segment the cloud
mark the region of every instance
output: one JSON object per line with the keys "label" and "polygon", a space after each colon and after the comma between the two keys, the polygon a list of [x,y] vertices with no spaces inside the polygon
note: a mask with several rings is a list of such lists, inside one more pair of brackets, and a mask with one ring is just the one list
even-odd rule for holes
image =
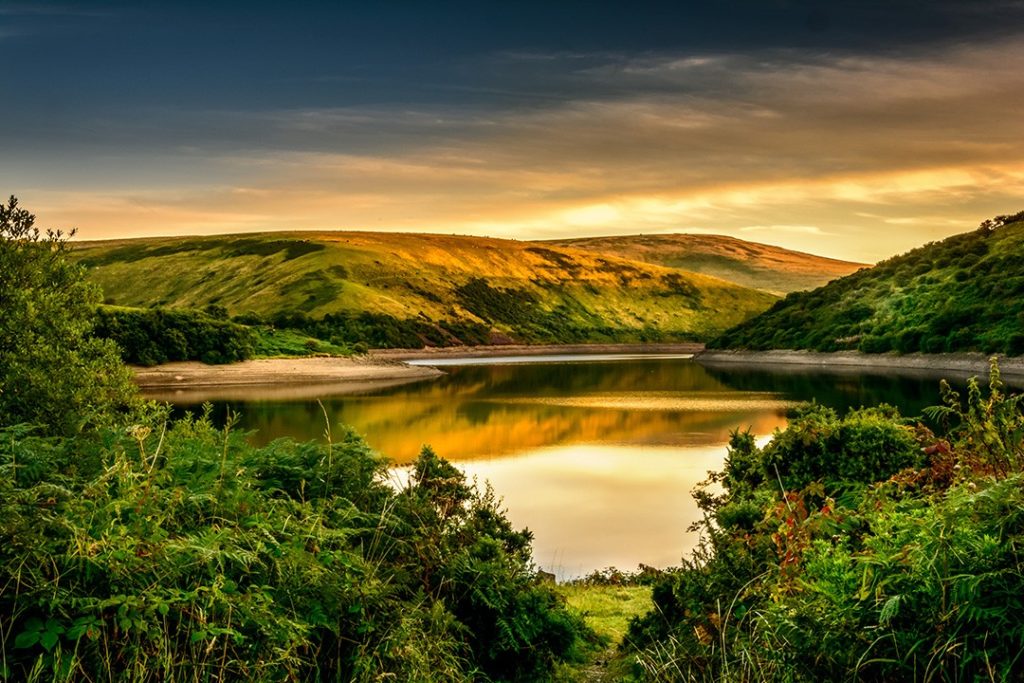
{"label": "cloud", "polygon": [[[884,57],[774,50],[750,54],[518,54],[498,56],[480,72],[503,74],[493,89],[513,93],[528,87],[539,96],[510,106],[503,100],[485,99],[469,104],[301,108],[260,111],[158,109],[128,118],[84,118],[89,140],[76,139],[74,127],[55,143],[62,154],[78,145],[119,149],[125,171],[92,185],[94,193],[73,193],[47,184],[45,169],[27,173],[42,204],[37,213],[78,224],[86,238],[126,232],[184,232],[336,227],[491,234],[521,238],[699,229],[768,239],[785,246],[859,260],[873,260],[972,225],[989,215],[1018,209],[1024,186],[1024,39],[1013,39]],[[170,170],[148,182],[139,170],[156,164]],[[483,75],[472,73],[455,86],[473,88]],[[501,71],[502,60],[517,64],[512,73]]]}
{"label": "cloud", "polygon": [[799,225],[779,225],[756,225],[739,227],[739,231],[745,233],[761,232],[776,233],[794,233],[806,235],[826,235],[831,233],[827,233],[817,226]]}

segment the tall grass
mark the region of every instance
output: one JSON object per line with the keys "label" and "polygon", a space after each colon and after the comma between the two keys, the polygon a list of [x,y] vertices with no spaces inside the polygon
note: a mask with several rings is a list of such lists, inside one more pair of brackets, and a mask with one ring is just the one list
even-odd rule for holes
{"label": "tall grass", "polygon": [[557,660],[571,655],[585,629],[550,589],[536,583],[529,560],[529,534],[512,529],[491,495],[468,486],[459,472],[428,451],[422,455],[409,486],[397,492],[384,483],[384,461],[351,432],[323,445],[279,441],[257,450],[232,428],[216,429],[206,415],[73,439],[44,438],[21,425],[0,430],[0,680],[218,681],[235,680],[414,681],[545,680]]}

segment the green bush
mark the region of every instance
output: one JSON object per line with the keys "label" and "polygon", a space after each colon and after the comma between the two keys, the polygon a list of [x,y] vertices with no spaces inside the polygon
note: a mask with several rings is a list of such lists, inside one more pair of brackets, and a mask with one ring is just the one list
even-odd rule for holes
{"label": "green bush", "polygon": [[780,479],[786,490],[800,490],[816,480],[831,487],[853,483],[867,483],[885,479],[903,469],[922,465],[922,457],[912,429],[903,425],[895,409],[887,406],[853,410],[840,420],[834,410],[820,406],[812,406],[797,412],[785,431],[777,433],[769,445],[761,452],[763,477]]}
{"label": "green bush", "polygon": [[243,434],[215,428],[203,417],[120,432],[101,432],[88,439],[44,439],[15,426],[0,431],[0,679],[117,680],[448,680],[541,681],[550,676],[556,661],[573,656],[587,630],[550,588],[537,582],[530,564],[530,534],[513,530],[489,492],[477,492],[454,467],[425,450],[408,485],[398,491],[385,483],[385,462],[351,433],[326,446],[277,441],[260,450],[247,444]]}
{"label": "green bush", "polygon": [[137,406],[129,372],[120,364],[115,345],[93,336],[94,314],[101,297],[98,289],[84,281],[84,270],[68,260],[65,235],[53,232],[41,233],[34,225],[35,218],[11,197],[7,205],[0,203],[0,419],[33,423],[51,433],[72,433],[90,426],[110,423],[134,411]]}
{"label": "green bush", "polygon": [[222,319],[226,312],[213,310],[222,317],[213,317],[208,310],[204,312],[173,309],[128,309],[101,307],[98,312],[95,332],[98,336],[114,341],[121,350],[122,357],[125,362],[148,366],[174,361],[198,360],[210,364],[230,363],[247,359],[254,355],[255,335],[250,328]]}
{"label": "green bush", "polygon": [[987,392],[973,379],[964,398],[943,384],[943,404],[928,411],[929,418],[947,426],[941,439],[919,425],[911,430],[891,407],[854,411],[842,419],[826,408],[813,407],[799,414],[761,450],[749,434],[734,433],[724,471],[709,478],[709,487],[697,491],[698,504],[706,513],[701,547],[653,588],[654,610],[632,623],[626,647],[637,662],[636,677],[646,681],[701,681],[1020,680],[1024,675],[1024,555],[1024,412],[1024,396],[1006,397],[997,369],[993,367]]}

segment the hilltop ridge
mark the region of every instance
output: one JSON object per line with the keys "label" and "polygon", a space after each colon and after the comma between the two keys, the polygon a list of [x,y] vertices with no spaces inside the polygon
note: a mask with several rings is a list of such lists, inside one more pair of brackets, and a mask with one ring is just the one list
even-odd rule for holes
{"label": "hilltop ridge", "polygon": [[933,242],[808,292],[790,293],[767,311],[729,330],[708,344],[710,348],[757,350],[778,349],[832,351],[854,349],[868,353],[927,353],[970,352],[1024,354],[1024,212],[985,221],[978,229]]}
{"label": "hilltop ridge", "polygon": [[867,265],[829,258],[722,235],[683,233],[674,234],[628,235],[550,240],[548,244],[620,256],[627,259],[671,267],[721,278],[745,286],[781,295],[794,291],[813,289],[839,277],[850,274]]}
{"label": "hilltop ridge", "polygon": [[117,306],[187,308],[221,307],[231,315],[270,319],[300,316],[311,319],[333,316],[354,319],[369,316],[366,324],[380,326],[414,320],[419,331],[430,328],[438,332],[432,343],[475,343],[512,341],[539,343],[705,340],[768,307],[775,298],[770,294],[707,275],[586,250],[535,242],[431,234],[347,232],[268,233],[177,238],[152,238],[75,243],[74,256],[89,269],[89,278],[102,286],[107,303]]}

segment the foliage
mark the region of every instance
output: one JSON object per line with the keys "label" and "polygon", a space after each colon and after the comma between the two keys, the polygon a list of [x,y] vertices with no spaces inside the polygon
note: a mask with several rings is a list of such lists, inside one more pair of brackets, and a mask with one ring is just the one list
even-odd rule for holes
{"label": "foliage", "polygon": [[713,476],[697,499],[707,516],[701,526],[707,540],[693,556],[654,587],[654,610],[631,624],[629,641],[639,664],[636,675],[643,680],[830,681],[879,680],[1019,680],[1024,673],[1024,560],[1018,551],[1024,541],[1024,418],[1019,397],[1007,397],[994,365],[987,395],[976,380],[969,382],[966,402],[945,386],[943,406],[928,412],[949,425],[942,439],[919,425],[911,430],[892,408],[854,411],[841,420],[833,412],[813,406],[760,449],[748,433],[734,433],[725,470]]}
{"label": "foliage", "polygon": [[248,445],[242,433],[214,428],[206,416],[72,439],[43,439],[18,426],[0,430],[0,680],[50,679],[187,680],[489,680],[544,681],[558,660],[572,656],[586,630],[551,589],[534,581],[528,533],[513,530],[489,492],[477,492],[454,467],[425,450],[407,486],[397,489],[385,484],[385,462],[350,432],[324,445],[276,441],[261,450]]}
{"label": "foliage", "polygon": [[0,373],[0,416],[7,420],[35,423],[54,433],[70,433],[90,425],[113,420],[117,414],[125,414],[133,409],[134,393],[127,370],[119,363],[115,346],[91,336],[95,306],[100,298],[98,288],[85,282],[82,268],[68,260],[67,235],[51,231],[43,233],[34,225],[35,218],[11,197],[6,205],[0,203]]}
{"label": "foliage", "polygon": [[252,330],[244,326],[215,317],[205,312],[168,309],[133,309],[100,307],[95,332],[100,337],[113,340],[121,350],[122,357],[125,362],[148,366],[174,361],[197,360],[210,364],[229,363],[254,357],[256,338]]}
{"label": "foliage", "polygon": [[366,351],[357,341],[352,347],[334,344],[308,335],[300,331],[274,328],[273,326],[264,325],[251,328],[255,334],[254,357],[259,358],[268,358],[319,355],[348,356],[355,352]]}
{"label": "foliage", "polygon": [[1024,355],[1024,212],[985,221],[978,230],[932,243],[837,280],[812,291],[789,294],[764,313],[730,329],[709,344],[711,348],[750,349],[802,349],[824,351],[856,349],[866,353],[957,352],[970,351]]}
{"label": "foliage", "polygon": [[239,316],[236,320],[247,324],[268,325],[278,329],[296,330],[336,346],[354,348],[358,343],[368,348],[421,348],[427,345],[435,346],[474,345],[486,343],[490,335],[489,327],[477,323],[443,320],[432,323],[419,318],[400,319],[390,315],[365,312],[356,314],[340,313],[326,314],[318,318],[295,312],[283,312],[266,319],[254,314]]}

